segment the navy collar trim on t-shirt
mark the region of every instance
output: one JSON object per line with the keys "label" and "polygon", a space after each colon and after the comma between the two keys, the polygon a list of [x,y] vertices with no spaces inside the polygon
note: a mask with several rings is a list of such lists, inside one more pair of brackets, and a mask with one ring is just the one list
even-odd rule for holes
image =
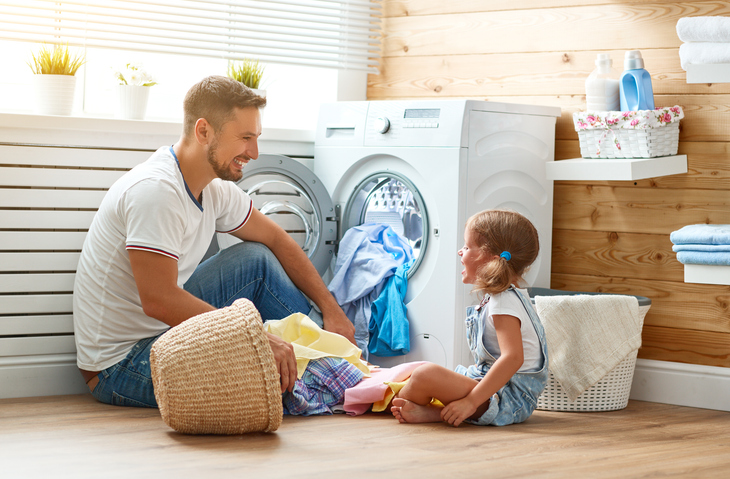
{"label": "navy collar trim on t-shirt", "polygon": [[[195,198],[188,186],[183,175],[183,181],[187,192],[190,198],[199,209],[202,213],[203,208],[199,201]],[[172,146],[169,146],[170,152],[175,160],[182,177],[182,171],[180,167],[179,161],[176,155]]]}

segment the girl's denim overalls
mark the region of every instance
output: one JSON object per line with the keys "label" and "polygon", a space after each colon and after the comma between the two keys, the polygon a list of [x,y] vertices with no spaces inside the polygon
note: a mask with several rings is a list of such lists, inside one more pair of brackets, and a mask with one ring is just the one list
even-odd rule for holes
{"label": "girl's denim overalls", "polygon": [[[541,346],[543,357],[543,363],[540,371],[525,373],[517,373],[491,398],[488,410],[477,420],[466,419],[472,424],[501,426],[525,421],[533,412],[537,405],[537,399],[544,389],[548,378],[548,354],[544,330],[542,325],[529,299],[511,286],[508,291],[518,296],[525,308],[537,333]],[[484,377],[496,360],[493,356],[485,347],[482,339],[486,322],[482,319],[487,313],[487,308],[482,308],[479,312],[473,305],[467,308],[467,339],[476,363],[467,368],[460,365],[456,367],[457,372],[473,379],[480,380]]]}

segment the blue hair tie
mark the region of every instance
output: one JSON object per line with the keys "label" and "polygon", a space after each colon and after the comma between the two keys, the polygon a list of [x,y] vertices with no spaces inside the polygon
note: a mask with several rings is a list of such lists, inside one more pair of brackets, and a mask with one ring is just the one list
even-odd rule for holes
{"label": "blue hair tie", "polygon": [[511,254],[507,251],[503,251],[500,255],[500,257],[506,259],[504,260],[509,261],[511,258]]}

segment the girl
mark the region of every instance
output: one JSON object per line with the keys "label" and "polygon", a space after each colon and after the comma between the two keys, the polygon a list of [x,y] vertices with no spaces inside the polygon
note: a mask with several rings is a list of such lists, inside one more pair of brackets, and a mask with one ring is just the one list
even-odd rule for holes
{"label": "girl", "polygon": [[[466,367],[459,365],[455,372],[435,364],[426,364],[417,368],[392,402],[391,412],[402,423],[436,422],[445,421],[456,427],[464,421],[480,425],[505,425],[524,421],[531,415],[537,404],[537,399],[545,387],[548,375],[548,359],[544,331],[526,292],[516,288],[526,270],[536,259],[539,249],[538,234],[531,222],[518,213],[504,210],[485,210],[469,218],[465,230],[465,243],[458,253],[463,264],[462,283],[474,285],[474,290],[485,294],[479,306],[467,308],[467,341],[477,364]],[[438,399],[445,407],[433,405],[431,399]]]}

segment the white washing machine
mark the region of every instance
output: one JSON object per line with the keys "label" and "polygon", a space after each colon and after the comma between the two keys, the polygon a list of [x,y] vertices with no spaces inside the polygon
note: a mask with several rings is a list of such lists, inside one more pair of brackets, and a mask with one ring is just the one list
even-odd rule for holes
{"label": "white washing machine", "polygon": [[463,229],[468,216],[487,208],[508,208],[526,215],[536,226],[540,236],[540,255],[525,278],[531,286],[550,287],[553,184],[545,176],[545,163],[554,160],[555,119],[560,115],[560,108],[467,100],[341,102],[321,105],[315,141],[314,172],[288,157],[265,154],[247,166],[239,185],[251,195],[257,208],[277,221],[294,236],[326,279],[340,239],[349,228],[371,221],[387,222],[413,245],[416,261],[409,271],[406,301],[411,347],[407,355],[384,358],[369,356],[372,363],[387,367],[406,361],[428,360],[452,369],[458,364],[472,363],[465,337],[465,307],[478,300],[461,281],[461,265],[457,252],[463,243]]}

